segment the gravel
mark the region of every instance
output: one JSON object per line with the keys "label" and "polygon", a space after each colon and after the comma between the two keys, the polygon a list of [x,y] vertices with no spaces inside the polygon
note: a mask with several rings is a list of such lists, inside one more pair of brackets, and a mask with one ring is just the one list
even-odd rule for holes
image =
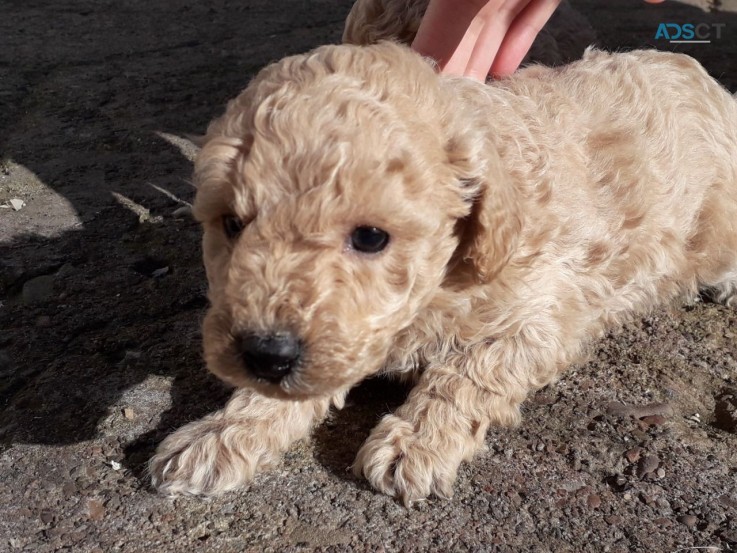
{"label": "gravel", "polygon": [[[164,2],[80,0],[73,2],[15,1],[0,19],[0,153],[0,205],[19,197],[27,203],[22,210],[0,209],[0,552],[105,551],[139,552],[224,551],[263,552],[326,551],[636,551],[737,550],[737,438],[734,415],[737,384],[737,311],[703,301],[658,311],[605,337],[593,348],[588,361],[570,369],[558,383],[533,395],[523,406],[524,421],[518,429],[494,429],[487,438],[488,449],[461,467],[452,500],[430,499],[409,510],[374,491],[347,470],[358,448],[380,416],[399,406],[407,391],[399,385],[373,380],[353,391],[346,407],[246,489],[210,500],[160,497],[148,488],[144,464],[158,443],[175,428],[221,407],[230,391],[203,370],[199,328],[207,302],[198,225],[190,218],[192,146],[185,137],[199,134],[258,69],[273,60],[337,39],[350,2],[193,1]],[[690,52],[727,86],[737,91],[737,6],[723,0],[721,11],[705,12],[698,7],[673,1],[655,5],[637,0],[610,3],[588,0],[573,2],[597,30],[600,46],[618,50],[650,44]],[[709,45],[675,46],[653,40],[661,21],[725,22],[724,38]]]}

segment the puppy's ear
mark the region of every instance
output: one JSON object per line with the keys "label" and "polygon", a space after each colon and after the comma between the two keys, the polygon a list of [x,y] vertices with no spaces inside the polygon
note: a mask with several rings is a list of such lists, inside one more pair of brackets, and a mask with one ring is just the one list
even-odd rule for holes
{"label": "puppy's ear", "polygon": [[471,270],[476,280],[482,283],[490,282],[506,265],[516,249],[523,222],[517,191],[514,187],[510,176],[504,169],[496,149],[484,132],[477,129],[467,129],[448,140],[445,147],[450,165],[464,196],[471,205],[468,216],[459,221],[460,242],[454,257],[456,270]]}

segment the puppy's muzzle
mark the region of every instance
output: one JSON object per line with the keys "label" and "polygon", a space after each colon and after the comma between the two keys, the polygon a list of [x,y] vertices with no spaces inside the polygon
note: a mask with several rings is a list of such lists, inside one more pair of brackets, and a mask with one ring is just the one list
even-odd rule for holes
{"label": "puppy's muzzle", "polygon": [[286,333],[268,335],[248,334],[241,335],[238,341],[239,350],[247,372],[253,376],[276,384],[293,371],[300,361],[303,349],[301,343],[294,335]]}

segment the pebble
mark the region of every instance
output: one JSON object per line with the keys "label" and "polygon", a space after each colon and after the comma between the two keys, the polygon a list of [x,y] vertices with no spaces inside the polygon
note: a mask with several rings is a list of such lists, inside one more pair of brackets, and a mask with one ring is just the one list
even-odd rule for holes
{"label": "pebble", "polygon": [[65,263],[55,274],[56,278],[67,278],[75,273],[75,269],[73,265],[69,263]]}
{"label": "pebble", "polygon": [[656,414],[657,415],[653,415],[642,417],[640,420],[644,423],[651,426],[660,426],[666,424],[667,420],[664,416]]}
{"label": "pebble", "polygon": [[49,509],[45,509],[40,512],[39,519],[45,524],[47,524],[53,521],[54,517],[52,511],[48,510]]}
{"label": "pebble", "polygon": [[74,482],[68,481],[62,487],[62,492],[64,496],[70,496],[77,492],[77,487]]}
{"label": "pebble", "polygon": [[97,499],[88,499],[87,502],[88,515],[91,520],[102,520],[105,514],[105,509],[101,501]]}
{"label": "pebble", "polygon": [[653,522],[659,526],[664,527],[668,527],[672,525],[672,523],[670,519],[666,517],[660,517],[653,520]]}
{"label": "pebble", "polygon": [[48,300],[53,296],[54,290],[54,277],[51,275],[43,275],[29,280],[24,283],[22,290],[22,294],[23,302],[27,305],[41,303]]}
{"label": "pebble", "polygon": [[618,515],[611,515],[604,517],[604,519],[608,524],[613,525],[617,525],[622,523],[623,521],[623,517]]}
{"label": "pebble", "polygon": [[176,209],[172,212],[172,216],[176,218],[186,218],[192,216],[192,207],[187,205],[188,206],[182,206]]}
{"label": "pebble", "polygon": [[21,199],[15,198],[9,200],[9,204],[12,208],[14,211],[18,211],[22,209],[26,204],[26,202]]}
{"label": "pebble", "polygon": [[123,410],[123,414],[126,419],[130,420],[134,420],[136,417],[135,411],[131,408],[124,408]]}
{"label": "pebble", "polygon": [[589,508],[594,509],[598,509],[601,505],[602,502],[600,496],[595,494],[592,494],[587,497],[587,504]]}
{"label": "pebble", "polygon": [[41,315],[43,316],[39,316],[36,320],[36,326],[39,327],[43,328],[48,327],[51,325],[51,319],[50,317],[46,315]]}
{"label": "pebble", "polygon": [[662,468],[658,468],[656,472],[657,476],[661,479],[665,477],[666,473],[666,471]]}
{"label": "pebble", "polygon": [[640,459],[641,455],[644,450],[640,447],[634,447],[624,453],[625,458],[631,463],[635,463]]}
{"label": "pebble", "polygon": [[654,455],[648,455],[640,459],[636,471],[636,475],[641,478],[652,473],[657,470],[660,463],[660,461],[658,457]]}
{"label": "pebble", "polygon": [[685,515],[677,517],[677,521],[685,525],[690,528],[693,528],[697,524],[698,520],[696,516],[692,515]]}
{"label": "pebble", "polygon": [[166,267],[162,267],[155,270],[151,273],[151,277],[156,279],[157,278],[161,278],[167,274],[168,274],[170,269],[167,265]]}

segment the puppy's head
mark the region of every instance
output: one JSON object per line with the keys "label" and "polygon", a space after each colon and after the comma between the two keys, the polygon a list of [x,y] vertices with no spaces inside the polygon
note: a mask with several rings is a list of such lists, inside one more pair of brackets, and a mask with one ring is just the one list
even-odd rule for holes
{"label": "puppy's head", "polygon": [[204,323],[205,357],[212,372],[236,386],[250,386],[272,396],[299,398],[331,394],[351,386],[380,368],[397,333],[411,324],[446,278],[450,261],[459,267],[468,266],[482,279],[490,275],[509,250],[476,236],[491,229],[495,241],[510,240],[504,228],[506,196],[486,192],[490,166],[470,129],[450,123],[452,107],[432,67],[403,46],[384,44],[369,47],[333,46],[285,59],[265,69],[210,127],[196,165],[197,197],[194,211],[204,227],[204,254],[212,305]]}

